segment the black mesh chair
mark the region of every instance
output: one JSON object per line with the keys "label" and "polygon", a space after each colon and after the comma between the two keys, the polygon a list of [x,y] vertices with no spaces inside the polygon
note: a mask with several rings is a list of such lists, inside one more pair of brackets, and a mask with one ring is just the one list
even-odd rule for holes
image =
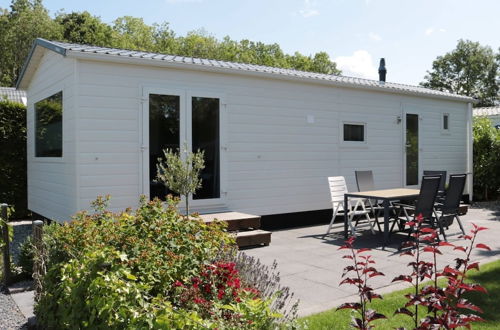
{"label": "black mesh chair", "polygon": [[[395,204],[395,206],[399,206],[398,218],[400,223],[400,228],[404,228],[404,224],[408,221],[414,220],[419,214],[426,220],[433,223],[434,207],[441,178],[438,174],[438,176],[423,176],[420,190],[418,198],[414,206],[399,204]],[[397,221],[395,221],[391,228],[391,233],[392,231]],[[404,219],[400,217],[402,211],[404,215]]]}
{"label": "black mesh chair", "polygon": [[447,171],[424,170],[423,173],[424,176],[437,176],[439,175],[441,179],[440,180],[438,192],[438,200],[442,200],[444,196],[445,192]]}
{"label": "black mesh chair", "polygon": [[466,179],[466,174],[457,174],[455,175],[450,175],[449,183],[443,203],[437,203],[436,206],[437,215],[436,220],[438,226],[441,234],[446,241],[446,235],[444,229],[445,226],[447,228],[452,224],[455,217],[463,234],[465,235],[464,229],[459,217],[459,211],[460,203],[465,185]]}

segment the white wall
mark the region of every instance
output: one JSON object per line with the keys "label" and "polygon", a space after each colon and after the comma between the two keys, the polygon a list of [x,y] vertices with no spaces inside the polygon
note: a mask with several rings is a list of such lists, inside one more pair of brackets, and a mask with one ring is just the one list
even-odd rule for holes
{"label": "white wall", "polygon": [[[355,189],[354,169],[373,169],[377,188],[400,187],[403,183],[402,125],[396,121],[403,111],[419,111],[423,116],[421,128],[422,168],[458,172],[466,172],[466,104],[462,103],[376,92],[230,75],[86,61],[78,61],[78,156],[79,208],[86,208],[97,195],[112,194],[112,206],[117,210],[135,205],[142,190],[140,177],[141,98],[143,86],[165,87],[189,90],[200,89],[224,93],[228,117],[226,129],[227,147],[227,205],[229,209],[262,215],[330,208],[327,176],[344,175],[350,189]],[[366,146],[354,147],[340,143],[340,128],[342,121],[366,122],[368,138]],[[442,134],[441,112],[450,113],[450,135]],[[307,115],[314,115],[314,124],[307,123]]]}
{"label": "white wall", "polygon": [[[50,51],[45,51],[38,68],[27,90],[28,103],[27,108],[27,129],[28,189],[28,208],[32,211],[51,219],[66,220],[77,211],[77,201],[75,151],[75,132],[76,128],[75,119],[75,60],[63,57]],[[63,92],[63,158],[35,158],[34,153],[34,103],[61,91]]]}

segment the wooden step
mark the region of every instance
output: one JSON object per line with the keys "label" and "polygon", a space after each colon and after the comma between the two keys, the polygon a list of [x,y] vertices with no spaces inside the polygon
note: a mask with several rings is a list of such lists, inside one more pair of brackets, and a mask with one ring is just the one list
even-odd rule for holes
{"label": "wooden step", "polygon": [[201,214],[200,217],[204,222],[209,223],[217,219],[217,220],[226,222],[228,224],[227,231],[237,231],[245,229],[256,229],[260,228],[260,216],[252,215],[239,212],[224,212],[220,213]]}
{"label": "wooden step", "polygon": [[467,214],[469,205],[467,204],[460,204],[458,213],[459,215],[463,215]]}
{"label": "wooden step", "polygon": [[243,247],[263,245],[268,246],[271,241],[271,232],[258,229],[259,230],[243,231],[237,233],[236,240],[238,247]]}

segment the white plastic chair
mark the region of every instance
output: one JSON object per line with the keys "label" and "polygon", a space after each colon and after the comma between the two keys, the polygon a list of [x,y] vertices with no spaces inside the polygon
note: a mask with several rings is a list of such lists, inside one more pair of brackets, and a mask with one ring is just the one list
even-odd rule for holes
{"label": "white plastic chair", "polygon": [[[344,176],[337,176],[335,177],[328,177],[328,181],[331,195],[331,199],[333,207],[333,215],[327,231],[323,236],[324,237],[330,233],[336,216],[344,214],[344,194],[348,192]],[[354,225],[352,220],[356,216],[364,216],[369,224],[372,233],[375,234],[374,228],[363,200],[359,198],[350,198],[348,201],[348,206],[349,210],[348,215],[348,224],[351,231],[351,235],[355,235],[355,228],[360,220],[358,220]],[[361,210],[357,209],[361,206]]]}

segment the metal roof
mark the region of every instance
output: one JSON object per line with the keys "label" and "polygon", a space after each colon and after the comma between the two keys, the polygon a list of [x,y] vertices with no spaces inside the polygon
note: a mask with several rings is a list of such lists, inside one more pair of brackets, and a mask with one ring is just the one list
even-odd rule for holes
{"label": "metal roof", "polygon": [[498,107],[486,107],[474,108],[473,111],[473,115],[476,116],[491,116],[500,115],[500,106],[496,106]]}
{"label": "metal roof", "polygon": [[10,101],[21,103],[25,105],[27,105],[27,101],[26,92],[21,90],[17,90],[16,88],[10,87],[0,87],[0,100],[4,98],[5,98]]}
{"label": "metal roof", "polygon": [[451,99],[469,102],[474,102],[474,99],[469,97],[435,90],[417,86],[359,78],[302,71],[251,64],[224,61],[163,54],[148,52],[75,44],[53,41],[49,41],[39,38],[35,42],[18,81],[17,86],[18,88],[34,51],[37,46],[41,46],[65,56],[81,57],[81,55],[111,60],[128,59],[140,60],[144,64],[155,62],[160,62],[166,65],[170,64],[192,69],[212,69],[229,73],[251,73],[265,75],[269,77],[298,79],[313,82],[328,82],[340,86],[355,88],[373,89],[389,92],[417,95],[424,95],[435,97]]}

